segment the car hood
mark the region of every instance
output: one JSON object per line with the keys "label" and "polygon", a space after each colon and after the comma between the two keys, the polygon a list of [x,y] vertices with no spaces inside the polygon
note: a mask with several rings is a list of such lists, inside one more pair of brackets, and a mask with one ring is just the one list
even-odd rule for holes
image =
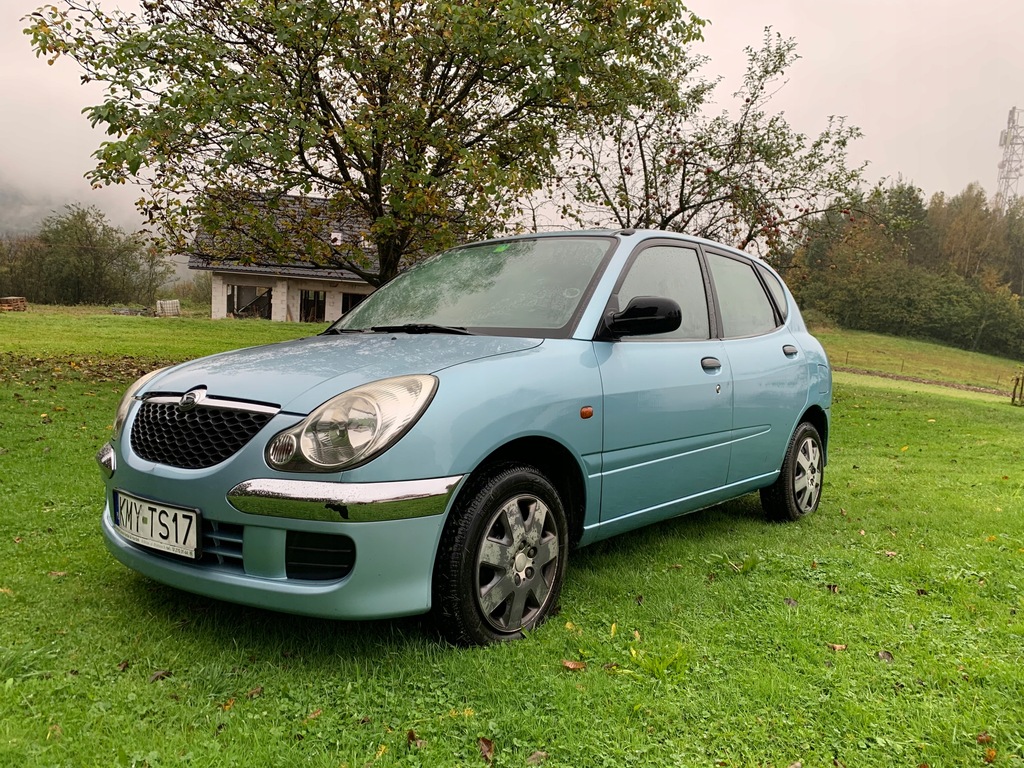
{"label": "car hood", "polygon": [[208,396],[278,405],[286,412],[305,414],[338,393],[371,381],[407,374],[435,373],[445,368],[482,358],[525,350],[538,346],[542,339],[438,334],[373,333],[319,336],[288,342],[227,352],[178,365],[157,377],[145,389],[146,394],[179,394],[198,387],[206,387]]}

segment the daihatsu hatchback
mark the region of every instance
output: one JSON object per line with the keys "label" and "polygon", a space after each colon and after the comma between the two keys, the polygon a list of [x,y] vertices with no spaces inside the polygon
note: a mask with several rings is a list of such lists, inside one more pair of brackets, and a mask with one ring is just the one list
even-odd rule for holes
{"label": "daihatsu hatchback", "polygon": [[215,355],[150,373],[131,386],[117,410],[112,438],[97,457],[107,483],[102,528],[109,549],[123,564],[166,584],[216,598],[292,613],[357,620],[432,612],[443,634],[458,644],[479,644],[513,638],[541,623],[555,608],[573,548],[758,490],[771,519],[796,520],[819,506],[830,421],[831,369],[822,347],[808,332],[791,295],[776,272],[757,258],[709,241],[658,231],[623,230],[532,235],[466,245],[425,260],[391,281],[316,337]]}

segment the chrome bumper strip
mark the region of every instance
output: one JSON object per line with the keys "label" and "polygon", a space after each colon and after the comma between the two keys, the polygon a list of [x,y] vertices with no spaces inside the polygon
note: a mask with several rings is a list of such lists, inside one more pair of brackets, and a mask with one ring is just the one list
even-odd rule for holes
{"label": "chrome bumper strip", "polygon": [[385,483],[342,483],[273,479],[252,479],[238,484],[229,492],[227,498],[230,504],[240,511],[251,514],[296,519],[335,522],[370,522],[423,517],[444,513],[451,495],[465,476],[460,476]]}

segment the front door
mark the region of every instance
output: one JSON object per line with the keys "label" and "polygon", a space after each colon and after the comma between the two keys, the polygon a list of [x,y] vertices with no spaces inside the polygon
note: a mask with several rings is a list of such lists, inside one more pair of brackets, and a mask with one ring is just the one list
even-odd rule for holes
{"label": "front door", "polygon": [[683,311],[681,328],[667,334],[594,342],[604,390],[604,443],[602,473],[601,525],[623,530],[701,506],[701,498],[726,483],[729,470],[733,399],[732,373],[723,341],[713,338],[707,299],[707,284],[696,249],[654,242],[636,253],[616,292],[618,307],[623,307],[635,296],[661,296],[676,300]]}

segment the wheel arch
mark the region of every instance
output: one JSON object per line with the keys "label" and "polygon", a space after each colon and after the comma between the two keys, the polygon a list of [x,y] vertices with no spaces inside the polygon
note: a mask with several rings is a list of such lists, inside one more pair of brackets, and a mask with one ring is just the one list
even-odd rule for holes
{"label": "wheel arch", "polygon": [[796,426],[804,422],[810,423],[817,431],[821,440],[824,454],[823,458],[826,465],[828,458],[829,430],[829,420],[827,415],[824,410],[820,406],[815,404],[808,408],[801,417]]}
{"label": "wheel arch", "polygon": [[515,439],[499,447],[482,460],[471,473],[463,488],[469,488],[492,467],[502,464],[516,462],[534,466],[554,485],[562,500],[569,526],[569,544],[574,547],[582,537],[586,506],[586,488],[584,474],[579,462],[570,450],[554,439],[540,436],[529,436]]}

